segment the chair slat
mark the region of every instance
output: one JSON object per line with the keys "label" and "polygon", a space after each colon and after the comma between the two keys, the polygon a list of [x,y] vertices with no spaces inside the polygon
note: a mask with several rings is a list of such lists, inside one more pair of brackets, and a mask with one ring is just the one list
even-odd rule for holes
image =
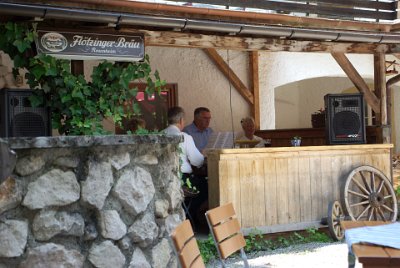
{"label": "chair slat", "polygon": [[213,226],[223,221],[224,220],[234,216],[235,214],[235,212],[232,203],[228,203],[228,204],[212,209],[208,211],[207,212],[208,218],[210,222]]}
{"label": "chair slat", "polygon": [[213,228],[215,237],[217,241],[218,242],[219,242],[232,235],[236,233],[240,232],[240,226],[238,220],[235,218],[214,227]]}
{"label": "chair slat", "polygon": [[200,254],[200,251],[195,237],[194,236],[193,230],[189,220],[185,220],[179,225],[175,229],[172,233],[171,236],[174,246],[176,254],[177,253],[181,267],[186,268],[205,268],[203,260]]}
{"label": "chair slat", "polygon": [[191,268],[205,268],[205,265],[201,256],[200,256],[196,259],[195,259],[191,266]]}
{"label": "chair slat", "polygon": [[235,235],[219,244],[218,247],[219,247],[222,258],[225,259],[231,255],[233,253],[244,247],[246,244],[245,240],[241,233],[240,233],[236,235]]}
{"label": "chair slat", "polygon": [[198,247],[196,239],[193,237],[184,247],[181,252],[179,256],[181,263],[184,268],[187,267],[191,267],[192,262],[201,255]]}
{"label": "chair slat", "polygon": [[180,224],[171,234],[173,241],[174,242],[178,252],[180,252],[182,249],[184,245],[190,238],[194,236],[194,234],[189,220],[186,220]]}

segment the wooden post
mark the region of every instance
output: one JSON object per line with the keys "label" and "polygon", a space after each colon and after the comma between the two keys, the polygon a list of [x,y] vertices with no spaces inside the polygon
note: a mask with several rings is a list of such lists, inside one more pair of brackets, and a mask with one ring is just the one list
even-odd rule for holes
{"label": "wooden post", "polygon": [[387,115],[388,111],[387,110],[386,79],[385,72],[386,74],[385,58],[385,54],[381,52],[374,53],[374,77],[375,93],[380,99],[380,113],[377,113],[376,116],[377,124],[381,126],[382,143],[391,143],[390,127],[387,120]]}
{"label": "wooden post", "polygon": [[252,83],[252,89],[254,98],[254,102],[252,108],[252,112],[255,122],[255,126],[256,130],[260,130],[260,100],[259,95],[260,97],[259,80],[259,68],[258,51],[251,51],[249,57],[250,73],[251,71],[250,75]]}

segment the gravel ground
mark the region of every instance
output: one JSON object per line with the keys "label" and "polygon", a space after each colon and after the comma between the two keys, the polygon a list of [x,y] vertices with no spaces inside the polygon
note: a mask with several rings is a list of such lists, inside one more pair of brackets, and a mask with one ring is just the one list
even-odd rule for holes
{"label": "gravel ground", "polygon": [[[287,268],[299,267],[300,268],[335,268],[348,267],[347,259],[348,251],[346,243],[337,242],[335,243],[311,243],[292,246],[289,247],[266,252],[260,252],[253,254],[247,254],[250,267],[261,267],[268,268],[272,267]],[[243,267],[243,263],[239,257],[227,259],[227,267],[233,267],[231,268]],[[220,261],[212,260],[206,267],[221,267]],[[361,265],[357,263],[355,268],[361,268]]]}

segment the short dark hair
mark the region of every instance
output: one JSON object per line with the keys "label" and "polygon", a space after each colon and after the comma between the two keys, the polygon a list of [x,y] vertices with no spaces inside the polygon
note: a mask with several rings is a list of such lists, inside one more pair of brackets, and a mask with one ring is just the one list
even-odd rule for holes
{"label": "short dark hair", "polygon": [[201,114],[199,113],[206,112],[210,112],[210,110],[208,108],[204,107],[199,107],[195,109],[194,112],[194,117],[198,116],[199,115]]}
{"label": "short dark hair", "polygon": [[174,124],[178,123],[184,116],[185,114],[184,109],[178,106],[174,106],[176,107],[171,107],[168,111],[168,123],[170,124]]}

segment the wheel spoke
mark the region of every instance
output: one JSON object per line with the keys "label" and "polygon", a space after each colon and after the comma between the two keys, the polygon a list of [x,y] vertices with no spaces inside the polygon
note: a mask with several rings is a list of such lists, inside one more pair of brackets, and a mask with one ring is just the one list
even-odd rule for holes
{"label": "wheel spoke", "polygon": [[366,213],[369,209],[370,208],[372,207],[369,205],[358,215],[359,216],[355,219],[358,220],[363,216],[361,215],[365,214],[365,211]]}
{"label": "wheel spoke", "polygon": [[379,208],[377,208],[378,213],[382,220],[385,221],[386,221],[385,217],[381,209]]}
{"label": "wheel spoke", "polygon": [[371,186],[371,190],[374,191],[375,191],[375,173],[371,172],[370,176]]}
{"label": "wheel spoke", "polygon": [[379,184],[378,188],[376,192],[379,193],[380,193],[380,192],[382,189],[384,184],[384,180],[382,180]]}
{"label": "wheel spoke", "polygon": [[384,196],[384,200],[391,198],[393,198],[393,196],[391,195],[386,195],[388,196]]}
{"label": "wheel spoke", "polygon": [[341,230],[339,225],[335,226],[335,233],[338,235],[336,236],[341,236]]}
{"label": "wheel spoke", "polygon": [[334,210],[335,216],[340,216],[340,207],[338,206],[334,206]]}
{"label": "wheel spoke", "polygon": [[350,190],[348,190],[348,192],[354,195],[356,195],[363,198],[367,199],[370,197],[366,195],[363,195],[363,194]]}
{"label": "wheel spoke", "polygon": [[372,207],[368,214],[368,221],[371,221],[373,214],[374,208]]}
{"label": "wheel spoke", "polygon": [[364,184],[368,189],[369,192],[372,192],[372,190],[369,184],[368,184],[366,179],[363,173],[362,172],[362,171],[359,172],[360,174]]}
{"label": "wheel spoke", "polygon": [[382,207],[389,211],[393,213],[395,211],[393,209],[389,207],[384,204],[383,203]]}
{"label": "wheel spoke", "polygon": [[363,205],[369,204],[369,203],[368,199],[367,201],[365,201],[353,204],[350,204],[350,207],[353,207]]}
{"label": "wheel spoke", "polygon": [[360,190],[364,192],[365,194],[369,195],[370,193],[371,192],[367,192],[369,191],[363,187],[357,180],[353,179],[352,181],[358,186]]}

